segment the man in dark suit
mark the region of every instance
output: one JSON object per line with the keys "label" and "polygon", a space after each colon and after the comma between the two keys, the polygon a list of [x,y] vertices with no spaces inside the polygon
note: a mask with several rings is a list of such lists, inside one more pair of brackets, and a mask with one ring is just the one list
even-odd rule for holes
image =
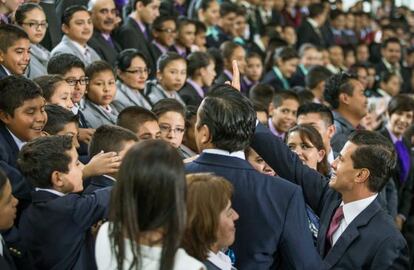
{"label": "man in dark suit", "polygon": [[129,16],[125,19],[124,23],[117,32],[116,37],[117,40],[123,49],[132,48],[136,48],[142,53],[143,53],[149,63],[149,67],[151,71],[150,77],[154,77],[156,70],[156,60],[152,52],[151,43],[152,39],[150,34],[149,27],[159,15],[160,0],[133,0],[132,3],[133,10]]}
{"label": "man in dark suit", "polygon": [[320,254],[324,259],[325,266],[329,269],[408,269],[408,248],[405,240],[395,226],[394,221],[386,212],[382,210],[377,197],[378,193],[388,181],[388,175],[395,164],[395,156],[391,145],[380,135],[374,132],[366,131],[358,131],[351,136],[339,156],[332,164],[333,173],[331,178],[327,179],[316,171],[309,168],[279,139],[274,136],[263,126],[259,124],[256,130],[251,146],[279,175],[301,186],[307,203],[320,218],[320,227],[317,242],[317,247]]}
{"label": "man in dark suit", "polygon": [[255,170],[245,159],[243,150],[247,147],[255,129],[256,121],[256,114],[251,103],[230,85],[220,85],[211,91],[200,106],[197,115],[197,120],[195,128],[197,146],[202,153],[196,160],[186,166],[186,170],[190,173],[201,172],[211,172],[224,177],[232,183],[234,187],[233,208],[241,215],[237,225],[236,239],[232,248],[236,255],[236,266],[241,269],[322,269],[321,261],[313,245],[306,218],[306,211],[300,189],[281,178],[264,175]]}
{"label": "man in dark suit", "polygon": [[309,15],[307,19],[303,21],[297,30],[297,34],[298,38],[297,45],[298,49],[303,43],[310,43],[318,47],[325,47],[325,42],[320,29],[324,24],[326,20],[326,14],[324,6],[321,4],[311,4],[308,9],[309,9]]}
{"label": "man in dark suit", "polygon": [[91,11],[91,17],[94,27],[94,32],[92,38],[88,41],[88,45],[92,47],[99,55],[102,59],[109,63],[113,66],[115,66],[116,59],[118,54],[121,50],[120,46],[114,39],[112,35],[115,26],[116,15],[117,11],[113,0],[96,0],[90,2],[89,10]]}

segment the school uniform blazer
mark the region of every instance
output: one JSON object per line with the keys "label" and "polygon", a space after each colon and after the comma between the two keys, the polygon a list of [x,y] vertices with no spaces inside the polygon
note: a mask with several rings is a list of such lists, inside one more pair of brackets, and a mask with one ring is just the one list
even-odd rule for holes
{"label": "school uniform blazer", "polygon": [[310,43],[318,47],[325,47],[326,45],[320,29],[319,34],[315,28],[305,19],[297,29],[297,35],[298,39],[297,44],[297,48],[299,48],[302,44],[306,43]]}
{"label": "school uniform blazer", "polygon": [[31,44],[30,61],[27,72],[27,77],[31,79],[39,77],[48,74],[47,69],[47,64],[50,58],[50,53],[47,49],[40,45]]}
{"label": "school uniform blazer", "polygon": [[115,107],[118,112],[120,112],[127,107],[134,106],[138,106],[151,110],[152,106],[152,104],[150,100],[144,95],[143,91],[135,90],[130,88],[125,84],[118,80],[116,83],[117,89],[117,91],[114,99],[112,103],[110,104]]}
{"label": "school uniform blazer", "polygon": [[305,81],[306,76],[301,68],[298,66],[296,71],[293,75],[291,79],[288,81],[290,81],[290,85],[291,87],[300,86],[304,87],[306,86]]}
{"label": "school uniform blazer", "polygon": [[326,236],[332,216],[342,200],[341,195],[328,186],[329,180],[315,170],[309,168],[278,138],[272,135],[268,129],[259,123],[256,129],[251,146],[280,176],[302,187],[306,202],[320,218],[320,227],[317,242],[317,247],[320,255],[324,257],[325,266],[329,269],[408,269],[408,250],[406,242],[402,235],[396,228],[393,220],[380,206],[377,198],[351,222],[335,244],[326,255]]}
{"label": "school uniform blazer", "polygon": [[115,66],[117,56],[121,50],[120,46],[111,35],[113,46],[109,45],[108,43],[102,35],[98,30],[94,29],[94,31],[93,35],[89,41],[88,40],[88,45],[93,48],[96,52],[101,58],[103,60],[104,60],[113,66]]}
{"label": "school uniform blazer", "polygon": [[59,54],[66,53],[74,55],[78,57],[84,62],[85,66],[86,66],[96,61],[101,60],[101,58],[93,48],[87,45],[90,55],[90,59],[87,59],[84,55],[69,39],[66,35],[64,35],[61,41],[51,52],[51,57],[52,57]]}
{"label": "school uniform blazer", "polygon": [[261,83],[270,85],[271,86],[277,91],[285,90],[283,84],[283,83],[278,76],[277,77],[275,73],[272,68],[271,70],[266,73]]}
{"label": "school uniform blazer", "polygon": [[112,187],[115,183],[115,181],[109,178],[104,176],[105,175],[101,175],[99,176],[91,177],[89,180],[89,184],[85,190],[84,189],[83,194],[90,194],[94,192],[96,190],[108,187]]}
{"label": "school uniform blazer", "polygon": [[321,269],[321,259],[316,250],[309,230],[304,201],[300,188],[279,177],[272,177],[259,173],[245,160],[239,158],[207,153],[202,153],[196,160],[186,165],[186,173],[210,172],[225,178],[234,185],[234,194],[232,200],[233,207],[238,213],[240,217],[236,224],[236,233],[234,245],[230,248],[235,252],[237,268],[246,270],[269,269]]}
{"label": "school uniform blazer", "polygon": [[198,107],[201,103],[203,99],[204,98],[200,96],[197,91],[190,83],[186,82],[182,89],[178,92],[181,97],[185,103],[186,105],[190,105]]}
{"label": "school uniform blazer", "polygon": [[84,108],[81,109],[88,127],[93,128],[97,128],[103,125],[115,125],[117,120],[118,114],[119,114],[115,107],[111,105],[112,111],[111,113],[107,113],[103,108],[96,104],[86,99]]}
{"label": "school uniform blazer", "polygon": [[[0,255],[0,269],[5,270],[15,270],[17,269],[15,265],[12,257],[9,252],[8,247],[3,244],[3,255]],[[2,244],[1,242],[0,245]]]}
{"label": "school uniform blazer", "polygon": [[83,270],[96,269],[94,257],[94,241],[89,229],[93,225],[107,216],[107,211],[109,203],[111,188],[106,188],[87,195],[80,195],[75,193],[71,193],[61,197],[55,194],[45,191],[33,191],[32,196],[33,200],[31,205],[23,212],[19,225],[20,234],[25,245],[33,256],[35,269],[70,269]]}
{"label": "school uniform blazer", "polygon": [[6,71],[3,67],[3,66],[0,65],[0,79],[4,78],[4,77],[8,76],[7,72]]}

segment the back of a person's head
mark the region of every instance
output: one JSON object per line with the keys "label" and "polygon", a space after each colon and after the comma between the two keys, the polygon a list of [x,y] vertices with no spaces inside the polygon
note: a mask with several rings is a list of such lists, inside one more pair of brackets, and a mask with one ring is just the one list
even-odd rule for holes
{"label": "back of a person's head", "polygon": [[210,63],[210,62],[215,60],[208,53],[204,52],[192,52],[187,58],[188,65],[187,70],[188,76],[191,77],[195,75],[195,74],[199,69],[207,67]]}
{"label": "back of a person's head", "polygon": [[68,152],[73,149],[72,137],[68,136],[46,136],[44,137],[40,137],[25,144],[19,153],[18,159],[17,161],[19,170],[20,170],[27,180],[31,182],[34,187],[43,188],[52,188],[53,186],[51,179],[54,172],[69,173],[69,165],[72,160],[70,155]]}
{"label": "back of a person's head", "polygon": [[57,88],[60,84],[61,83],[65,82],[64,78],[60,75],[56,74],[51,74],[53,75],[43,75],[32,80],[39,85],[42,90],[43,94],[43,97],[47,100],[45,101],[50,101],[50,99],[54,94]]}
{"label": "back of a person's head", "polygon": [[12,47],[16,42],[22,39],[26,39],[29,40],[28,34],[20,27],[16,25],[10,24],[0,24],[0,51],[4,53],[4,54],[7,52],[8,48]]}
{"label": "back of a person's head", "polygon": [[112,125],[102,125],[96,129],[92,137],[91,141],[89,145],[89,156],[92,157],[98,154],[102,151],[105,153],[110,152],[116,152],[118,153],[123,150],[126,142],[132,141],[136,141],[138,140],[135,134],[131,131],[127,129],[118,126]]}
{"label": "back of a person's head", "polygon": [[185,107],[179,102],[175,99],[170,98],[166,98],[161,100],[154,104],[152,111],[157,117],[158,118],[162,115],[168,112],[175,112],[181,114],[185,119]]}
{"label": "back of a person's head", "polygon": [[352,96],[353,92],[353,87],[352,80],[355,80],[355,77],[349,74],[345,73],[339,73],[341,74],[336,74],[332,76],[326,80],[324,94],[324,98],[330,105],[334,109],[338,109],[340,104],[339,97],[341,93],[345,93]]}
{"label": "back of a person's head", "polygon": [[305,83],[307,88],[312,89],[316,88],[319,84],[320,83],[326,80],[330,77],[332,76],[332,72],[324,66],[315,66],[310,68],[306,76],[305,77]]}
{"label": "back of a person's head", "polygon": [[276,91],[274,96],[272,100],[273,107],[276,108],[280,107],[286,99],[287,100],[293,100],[297,101],[298,104],[300,104],[300,100],[298,94],[295,92],[291,90],[284,90],[282,91]]}
{"label": "back of a person's head", "polygon": [[334,122],[334,118],[331,110],[325,105],[317,103],[308,103],[306,104],[302,105],[298,108],[297,115],[298,119],[300,117],[298,116],[314,113],[318,114],[322,118],[325,123],[327,127],[332,125]]}
{"label": "back of a person's head", "polygon": [[68,7],[63,11],[63,12],[61,20],[62,24],[69,26],[70,22],[72,18],[75,13],[80,11],[84,11],[89,13],[88,9],[84,6],[80,5],[72,5]]}
{"label": "back of a person's head", "polygon": [[210,91],[199,108],[199,122],[195,129],[199,129],[204,125],[208,127],[211,138],[211,142],[216,148],[232,152],[243,150],[248,146],[255,130],[256,122],[256,113],[250,100],[245,97],[231,86],[222,84],[217,86]]}
{"label": "back of a person's head", "polygon": [[68,72],[73,68],[78,68],[84,70],[85,66],[81,59],[75,55],[69,54],[63,53],[65,54],[59,54],[54,56],[50,58],[47,66],[47,70],[48,74],[57,74],[64,75]]}
{"label": "back of a person's head", "polygon": [[231,198],[233,191],[233,187],[231,183],[222,177],[207,173],[198,173],[196,174],[190,174],[186,176],[187,184],[187,224],[185,233],[183,239],[183,246],[188,254],[201,261],[205,261],[212,246],[217,240],[217,233],[220,221],[220,214],[227,206]]}
{"label": "back of a person's head", "polygon": [[249,94],[249,98],[254,102],[265,104],[268,107],[272,101],[275,93],[275,91],[273,87],[267,84],[257,84],[250,90]]}
{"label": "back of a person's head", "polygon": [[[180,245],[181,237],[185,228],[185,175],[183,163],[176,149],[165,142],[160,140],[147,140],[139,143],[131,148],[125,156],[119,170],[117,183],[112,192],[109,218],[112,223],[110,227],[110,234],[111,242],[116,251],[116,258],[119,269],[136,269],[141,262],[140,253],[140,246],[135,241],[141,239],[143,233],[153,232],[162,229],[162,238],[159,243],[163,250],[160,260],[160,270],[173,269],[175,253]],[[125,243],[129,239],[132,246],[131,250],[134,260],[132,265],[125,265],[128,252],[125,248]]]}
{"label": "back of a person's head", "polygon": [[410,96],[406,94],[400,94],[391,98],[390,102],[389,100],[387,111],[389,116],[390,116],[395,113],[410,112],[414,112],[414,99]]}
{"label": "back of a person's head", "polygon": [[1,111],[11,116],[14,116],[14,113],[17,108],[23,105],[25,101],[31,100],[42,96],[42,91],[40,87],[35,83],[33,81],[22,76],[8,76],[1,79],[0,82],[0,111]]}
{"label": "back of a person's head", "polygon": [[122,110],[118,116],[117,123],[118,126],[122,127],[131,131],[135,133],[137,133],[140,126],[146,122],[151,121],[157,121],[157,116],[152,112],[142,107],[136,106],[132,106],[126,108]]}
{"label": "back of a person's head", "polygon": [[46,132],[51,135],[57,135],[57,133],[63,130],[68,123],[74,123],[77,125],[79,121],[79,119],[78,115],[73,114],[73,112],[66,109],[65,108],[58,105],[46,105],[45,108],[46,114],[47,112],[48,119],[43,129],[44,132]]}
{"label": "back of a person's head", "polygon": [[364,168],[369,170],[368,183],[368,189],[372,192],[376,193],[382,190],[389,179],[390,174],[396,164],[396,157],[393,144],[379,133],[371,131],[360,130],[350,134],[349,141],[357,146],[351,157],[354,169],[360,169]]}
{"label": "back of a person's head", "polygon": [[308,8],[309,12],[309,17],[311,18],[315,18],[324,13],[325,12],[323,4],[319,3],[312,3],[314,4],[310,4]]}

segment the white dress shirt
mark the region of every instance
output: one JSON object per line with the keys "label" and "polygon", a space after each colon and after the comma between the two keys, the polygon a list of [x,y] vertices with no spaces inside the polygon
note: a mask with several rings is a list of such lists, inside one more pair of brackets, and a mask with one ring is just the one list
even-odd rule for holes
{"label": "white dress shirt", "polygon": [[56,195],[60,197],[66,196],[65,195],[65,194],[56,190],[52,189],[36,188],[34,189],[37,191],[45,191]]}
{"label": "white dress shirt", "polygon": [[27,143],[23,141],[18,138],[8,129],[7,129],[11,135],[19,150],[21,150],[21,148]]}
{"label": "white dress shirt", "polygon": [[211,251],[209,251],[208,255],[207,260],[222,270],[232,270],[236,269],[232,267],[231,261],[229,257],[227,255],[220,251],[217,254]]}

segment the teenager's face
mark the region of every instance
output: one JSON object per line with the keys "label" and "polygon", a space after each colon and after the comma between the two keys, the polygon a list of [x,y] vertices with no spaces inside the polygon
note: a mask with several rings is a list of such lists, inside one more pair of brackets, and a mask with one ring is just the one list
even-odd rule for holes
{"label": "teenager's face", "polygon": [[43,39],[46,33],[47,27],[47,21],[44,12],[41,10],[36,8],[26,13],[25,14],[25,18],[22,24],[22,26],[25,31],[28,35],[30,40],[33,44],[37,44],[41,42]]}
{"label": "teenager's face", "polygon": [[316,48],[310,48],[304,52],[304,54],[300,61],[302,65],[306,68],[310,68],[312,66],[319,64],[321,60],[320,59],[321,55],[320,54]]}
{"label": "teenager's face", "polygon": [[0,193],[0,230],[6,230],[12,227],[15,219],[16,217],[16,211],[17,211],[16,207],[18,203],[18,201],[12,194],[12,188],[9,180],[7,180],[7,181]]}
{"label": "teenager's face", "polygon": [[62,24],[62,31],[71,39],[81,44],[86,44],[92,36],[93,32],[93,27],[92,20],[88,11],[79,11],[74,13],[68,25]]}
{"label": "teenager's face", "polygon": [[234,34],[239,37],[243,37],[245,33],[247,24],[246,23],[246,17],[238,15],[235,19],[234,21],[233,28],[234,28],[233,31]]}
{"label": "teenager's face", "polygon": [[251,164],[253,168],[262,173],[265,174],[272,176],[275,176],[275,173],[273,169],[264,161],[262,157],[257,154],[258,153],[251,148],[250,147],[249,154],[247,157],[247,161]]}
{"label": "teenager's face", "polygon": [[25,142],[27,142],[39,137],[42,135],[42,131],[47,121],[47,115],[45,111],[45,101],[43,97],[39,96],[39,97],[24,101],[23,104],[14,110],[14,114],[13,116],[3,113],[0,114],[1,120],[5,123],[7,127],[16,137]]}
{"label": "teenager's face", "polygon": [[217,235],[217,245],[220,249],[223,248],[231,246],[234,242],[235,238],[235,221],[238,220],[239,216],[237,212],[232,208],[230,200],[229,200],[226,207],[222,210],[219,217],[219,221]]}
{"label": "teenager's face", "polygon": [[201,31],[195,35],[195,45],[196,45],[201,48],[205,47],[206,45],[206,33],[207,32]]}
{"label": "teenager's face", "polygon": [[71,95],[73,87],[69,85],[66,81],[61,81],[57,86],[54,93],[53,94],[48,102],[48,103],[58,105],[67,109],[70,110],[72,109],[74,105],[71,98]]}
{"label": "teenager's face", "polygon": [[295,58],[294,58],[284,61],[279,60],[278,67],[285,78],[291,78],[292,76],[296,71],[297,67],[299,63],[299,59]]}
{"label": "teenager's face", "polygon": [[71,147],[73,148],[69,151],[65,153],[70,156],[71,160],[68,167],[69,169],[68,173],[59,172],[63,184],[61,188],[61,189],[63,193],[78,192],[84,191],[83,190],[83,186],[82,171],[84,166],[78,159],[78,154],[75,147]]}
{"label": "teenager's face", "polygon": [[215,1],[210,3],[207,9],[203,12],[204,22],[207,26],[210,26],[217,25],[217,23],[220,17],[220,7],[217,1]]}
{"label": "teenager's face", "polygon": [[119,76],[124,83],[128,86],[133,89],[139,90],[143,90],[145,87],[145,83],[148,78],[148,69],[146,64],[142,58],[138,57],[134,57],[131,62],[131,64],[127,70],[125,71],[120,71],[118,72]]}
{"label": "teenager's face", "polygon": [[164,22],[163,21],[161,29],[159,29],[153,30],[155,40],[161,44],[161,45],[169,47],[173,45],[175,43],[175,39],[177,35],[177,33],[176,24],[174,20],[168,20]]}
{"label": "teenager's face", "polygon": [[397,136],[402,136],[409,126],[413,123],[413,119],[414,115],[413,111],[396,111],[398,112],[394,112],[390,117],[389,115],[389,126],[391,130],[392,133]]}
{"label": "teenager's face", "polygon": [[30,40],[22,38],[18,40],[4,52],[0,50],[0,64],[7,68],[12,75],[23,75],[26,69],[29,64],[30,58]]}
{"label": "teenager's face", "polygon": [[214,80],[216,76],[215,65],[214,61],[210,61],[209,65],[206,67],[200,69],[203,83],[203,86],[208,87],[210,87],[213,83]]}
{"label": "teenager's face", "polygon": [[287,132],[290,128],[294,126],[296,122],[296,115],[299,105],[299,104],[296,100],[292,99],[285,99],[279,107],[273,109],[272,114],[272,121],[273,125],[278,132]]}
{"label": "teenager's face", "polygon": [[255,57],[247,59],[246,74],[247,78],[255,82],[259,81],[262,75],[263,69],[263,65],[261,59],[257,58],[258,57]]}
{"label": "teenager's face", "polygon": [[[80,102],[83,97],[85,93],[86,88],[86,84],[82,84],[78,81],[75,85],[76,86],[72,86],[72,92],[71,99],[72,97],[72,102],[76,104]],[[64,78],[66,81],[71,80],[81,80],[86,78],[84,70],[80,68],[75,67],[71,69],[65,74],[64,73]]]}
{"label": "teenager's face", "polygon": [[140,141],[142,140],[159,139],[161,138],[161,133],[160,128],[157,121],[146,121],[140,125],[137,131],[137,136]]}
{"label": "teenager's face", "polygon": [[195,40],[195,36],[196,28],[194,24],[188,24],[183,26],[182,26],[178,34],[178,42],[185,47],[189,49],[194,45]]}
{"label": "teenager's face", "polygon": [[80,147],[78,139],[78,124],[73,122],[70,122],[66,124],[63,129],[56,134],[57,135],[65,135],[70,136],[72,137],[73,145],[75,148],[79,148]]}
{"label": "teenager's face", "polygon": [[187,74],[187,65],[185,61],[180,59],[181,60],[175,60],[166,65],[166,66],[163,71],[159,71],[157,75],[160,83],[164,88],[167,91],[177,91],[181,89],[185,83],[186,78]]}
{"label": "teenager's face", "polygon": [[180,114],[176,112],[167,112],[163,114],[159,117],[158,122],[161,132],[161,138],[175,148],[178,148],[182,142],[185,129],[185,122],[184,117]]}
{"label": "teenager's face", "polygon": [[239,46],[233,51],[233,53],[230,59],[228,59],[226,65],[228,70],[231,71],[232,69],[232,63],[235,59],[236,60],[238,64],[239,70],[241,74],[245,74],[246,66],[246,58],[245,60],[246,53],[243,47]]}
{"label": "teenager's face", "polygon": [[148,5],[144,6],[142,2],[138,2],[137,5],[137,12],[140,18],[144,23],[148,24],[152,24],[156,18],[160,15],[159,10],[160,4],[160,0],[152,0]]}
{"label": "teenager's face", "polygon": [[392,96],[399,94],[401,86],[401,82],[399,77],[397,76],[393,76],[385,83],[381,83],[381,88],[391,95]]}
{"label": "teenager's face", "polygon": [[102,106],[106,106],[110,105],[115,96],[116,92],[115,78],[112,71],[107,70],[103,71],[97,73],[92,77],[88,86],[88,91],[87,95],[90,100],[95,103]]}
{"label": "teenager's face", "polygon": [[230,34],[232,33],[234,26],[234,22],[236,18],[236,13],[232,12],[230,12],[224,16],[220,17],[221,26],[225,33]]}
{"label": "teenager's face", "polygon": [[401,58],[401,45],[397,43],[388,43],[387,47],[383,48],[381,51],[383,57],[391,64],[395,64],[399,62]]}
{"label": "teenager's face", "polygon": [[317,169],[317,164],[321,161],[323,157],[323,153],[320,153],[316,147],[312,144],[310,140],[302,140],[302,139],[298,131],[294,132],[290,132],[287,139],[287,144],[290,149],[297,154],[304,164],[315,170]]}
{"label": "teenager's face", "polygon": [[92,8],[92,12],[91,16],[94,27],[100,31],[104,33],[111,33],[115,27],[116,26],[115,21],[116,21],[117,11],[113,0],[97,0]]}

